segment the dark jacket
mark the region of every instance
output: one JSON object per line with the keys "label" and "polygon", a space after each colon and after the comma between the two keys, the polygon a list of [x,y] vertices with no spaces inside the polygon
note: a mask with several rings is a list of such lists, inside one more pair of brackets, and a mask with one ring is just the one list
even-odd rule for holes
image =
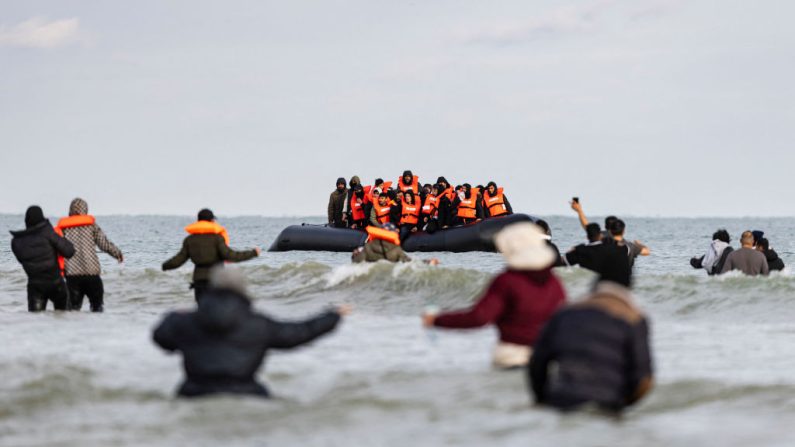
{"label": "dark jacket", "polygon": [[579,265],[595,272],[599,275],[599,280],[604,281],[611,281],[629,287],[631,283],[632,271],[629,264],[628,252],[625,247],[620,247],[611,239],[612,242],[606,244],[604,240],[589,244],[582,244],[577,246],[566,254],[563,258],[568,265]]}
{"label": "dark jacket", "polygon": [[344,212],[348,189],[339,190],[335,189],[330,195],[328,206],[328,223],[334,226],[340,227],[345,226],[342,217]]}
{"label": "dark jacket", "polygon": [[438,212],[438,219],[440,227],[450,226],[452,219],[452,203],[447,195],[442,194],[444,195],[440,195],[439,201],[437,206]]}
{"label": "dark jacket", "polygon": [[74,246],[66,239],[56,234],[50,222],[46,220],[24,230],[10,232],[13,237],[11,242],[12,250],[16,258],[22,265],[28,277],[29,283],[44,284],[51,284],[57,281],[61,276],[60,268],[58,264],[58,255],[68,258],[74,255],[75,251]]}
{"label": "dark jacket", "polygon": [[438,327],[455,328],[472,328],[494,323],[498,328],[500,340],[509,343],[530,346],[534,344],[540,330],[552,315],[565,302],[565,293],[560,281],[548,269],[541,271],[529,271],[509,270],[497,276],[492,282],[485,294],[469,311],[445,313],[436,317],[433,324]]}
{"label": "dark jacket", "polygon": [[783,261],[773,249],[768,250],[763,252],[766,258],[768,263],[769,271],[779,271],[784,269],[785,265]]}
{"label": "dark jacket", "polygon": [[353,263],[370,262],[376,262],[381,260],[385,260],[391,262],[408,262],[410,259],[400,246],[394,244],[383,240],[375,240],[365,244],[361,251],[354,252],[352,259]]}
{"label": "dark jacket", "polygon": [[336,312],[328,312],[303,322],[286,323],[276,321],[266,316],[252,311],[249,300],[233,291],[218,289],[209,289],[203,296],[196,312],[175,312],[168,314],[153,333],[154,342],[167,351],[179,351],[183,353],[186,379],[179,389],[178,394],[184,396],[196,396],[215,393],[252,394],[267,396],[268,390],[256,380],[255,376],[262,363],[268,349],[289,349],[311,341],[335,328],[340,318]]}
{"label": "dark jacket", "polygon": [[163,263],[162,267],[164,271],[178,268],[190,259],[195,265],[193,276],[193,281],[207,282],[210,268],[225,261],[238,262],[248,260],[257,256],[256,250],[235,251],[227,246],[222,236],[217,234],[194,234],[186,237],[183,242],[181,250],[172,258]]}
{"label": "dark jacket", "polygon": [[649,342],[649,327],[646,319],[632,303],[628,289],[612,283],[600,283],[594,293],[585,300],[563,309],[550,320],[535,345],[528,369],[532,390],[538,402],[564,409],[573,409],[583,404],[592,402],[605,409],[618,411],[640,399],[652,386],[652,364]]}

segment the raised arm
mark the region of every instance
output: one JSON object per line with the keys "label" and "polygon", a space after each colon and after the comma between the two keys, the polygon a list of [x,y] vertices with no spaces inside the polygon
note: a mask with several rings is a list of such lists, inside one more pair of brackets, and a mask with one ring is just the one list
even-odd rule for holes
{"label": "raised arm", "polygon": [[579,220],[581,225],[584,230],[589,223],[589,222],[583,211],[580,202],[571,201],[570,203],[571,207],[578,215]]}

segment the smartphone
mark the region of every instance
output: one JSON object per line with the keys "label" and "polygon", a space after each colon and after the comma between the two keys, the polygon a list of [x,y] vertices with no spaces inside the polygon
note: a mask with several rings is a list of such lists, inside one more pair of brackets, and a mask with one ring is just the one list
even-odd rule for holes
{"label": "smartphone", "polygon": [[575,203],[579,203],[579,197],[574,197],[573,196],[572,201]]}

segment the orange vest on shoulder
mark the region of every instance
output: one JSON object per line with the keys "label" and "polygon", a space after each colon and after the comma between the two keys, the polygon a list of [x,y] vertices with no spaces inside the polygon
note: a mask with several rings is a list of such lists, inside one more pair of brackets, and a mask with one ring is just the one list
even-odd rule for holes
{"label": "orange vest on shoulder", "polygon": [[351,198],[350,206],[351,212],[351,216],[354,221],[359,221],[365,219],[365,213],[363,208],[364,200],[359,198],[354,194]]}
{"label": "orange vest on shoulder", "polygon": [[478,188],[472,188],[470,193],[470,197],[462,199],[458,207],[458,211],[457,213],[458,217],[468,219],[477,219],[477,197],[479,190]]}
{"label": "orange vest on shoulder", "polygon": [[198,221],[185,227],[185,231],[191,235],[202,234],[218,234],[222,236],[227,246],[229,245],[229,237],[225,228],[215,222],[207,221]]}
{"label": "orange vest on shoulder", "polygon": [[439,199],[443,196],[447,196],[448,200],[452,203],[454,200],[456,195],[455,192],[452,187],[448,187],[448,188],[441,192],[438,197]]}
{"label": "orange vest on shoulder", "polygon": [[363,200],[363,204],[373,203],[372,202],[372,194],[371,194],[373,187],[368,185],[363,187],[364,195]]}
{"label": "orange vest on shoulder", "polygon": [[391,207],[389,204],[382,206],[377,203],[373,205],[373,208],[376,212],[376,217],[378,222],[382,224],[385,223],[390,222],[390,215]]}
{"label": "orange vest on shoulder", "polygon": [[402,214],[400,222],[401,225],[406,224],[412,225],[416,225],[419,221],[420,207],[418,203],[416,203],[416,198],[414,204],[409,204],[404,200],[402,203]]}
{"label": "orange vest on shoulder", "polygon": [[431,195],[433,194],[427,194],[424,204],[422,208],[422,213],[431,217],[436,217],[438,213],[438,200],[440,199],[436,196]]}
{"label": "orange vest on shoulder", "polygon": [[484,191],[483,198],[486,206],[489,211],[489,215],[493,217],[503,215],[508,213],[507,207],[505,205],[503,194],[503,188],[499,187],[496,191],[494,196],[490,196],[488,190]]}
{"label": "orange vest on shoulder", "polygon": [[[75,215],[60,219],[54,230],[60,236],[64,236],[63,230],[77,227],[95,225],[95,218],[91,215]],[[58,255],[58,262],[62,277],[65,272],[65,257]]]}
{"label": "orange vest on shoulder", "polygon": [[417,175],[414,175],[412,181],[411,185],[404,185],[402,176],[398,179],[397,184],[399,189],[404,192],[410,189],[414,192],[415,195],[419,193],[419,179]]}
{"label": "orange vest on shoulder", "polygon": [[381,240],[392,243],[396,245],[400,245],[399,235],[395,232],[371,226],[369,226],[365,229],[369,236],[368,237],[367,242],[371,242],[375,240]]}

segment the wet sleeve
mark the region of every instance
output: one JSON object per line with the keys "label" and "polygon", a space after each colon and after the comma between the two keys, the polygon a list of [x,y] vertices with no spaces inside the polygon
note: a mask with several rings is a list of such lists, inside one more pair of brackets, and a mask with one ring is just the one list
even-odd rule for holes
{"label": "wet sleeve", "polygon": [[502,313],[504,309],[504,303],[506,291],[499,276],[489,287],[485,294],[470,310],[458,312],[453,312],[441,314],[434,319],[434,325],[438,327],[455,328],[473,328],[483,326],[495,321]]}
{"label": "wet sleeve", "polygon": [[643,319],[633,327],[629,343],[629,360],[630,369],[628,377],[629,385],[629,394],[626,399],[630,403],[634,403],[645,395],[651,388],[653,373],[652,368],[652,362],[649,344],[649,327],[646,319]]}
{"label": "wet sleeve", "polygon": [[99,226],[95,225],[94,228],[94,240],[97,247],[104,252],[108,254],[119,261],[122,257],[122,253],[120,249],[108,239],[103,231]]}
{"label": "wet sleeve", "polygon": [[237,251],[232,249],[227,246],[225,241],[222,236],[217,235],[216,245],[220,258],[225,261],[236,262],[241,262],[257,257],[256,250],[252,249],[251,250]]}
{"label": "wet sleeve", "polygon": [[179,348],[179,331],[177,330],[179,315],[174,313],[169,313],[153,332],[153,340],[155,344],[168,351],[173,351]]}
{"label": "wet sleeve", "polygon": [[577,265],[581,262],[580,257],[578,246],[566,253],[564,259],[566,264],[570,266]]}
{"label": "wet sleeve", "polygon": [[553,317],[542,329],[538,339],[533,346],[533,351],[528,368],[528,381],[532,392],[537,402],[542,403],[546,400],[545,395],[549,364],[554,358],[554,351],[553,346],[556,328],[557,328],[557,318]]}
{"label": "wet sleeve", "polygon": [[75,249],[72,243],[68,240],[52,231],[49,237],[50,242],[53,247],[57,252],[57,253],[66,258],[71,258],[75,253]]}
{"label": "wet sleeve", "polygon": [[265,323],[269,326],[268,337],[268,347],[279,349],[290,349],[309,342],[333,330],[338,324],[341,317],[335,312],[327,312],[320,315],[302,322],[280,322],[267,318]]}
{"label": "wet sleeve", "polygon": [[173,257],[163,263],[162,268],[164,271],[178,268],[188,261],[187,241],[183,241],[183,244],[180,251]]}

